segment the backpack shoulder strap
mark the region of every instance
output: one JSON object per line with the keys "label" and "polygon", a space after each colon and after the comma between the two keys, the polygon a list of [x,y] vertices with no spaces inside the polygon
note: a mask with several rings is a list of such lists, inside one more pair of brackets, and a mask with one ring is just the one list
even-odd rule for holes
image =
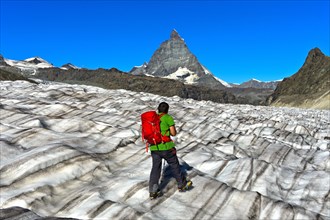
{"label": "backpack shoulder strap", "polygon": [[[170,135],[170,130],[167,130],[164,135],[161,136],[165,137],[169,137]],[[166,113],[163,113],[159,114],[159,120],[162,116],[166,115]],[[170,139],[166,139],[168,140],[164,142],[168,142],[172,140]],[[167,133],[168,135],[169,136],[166,135]]]}

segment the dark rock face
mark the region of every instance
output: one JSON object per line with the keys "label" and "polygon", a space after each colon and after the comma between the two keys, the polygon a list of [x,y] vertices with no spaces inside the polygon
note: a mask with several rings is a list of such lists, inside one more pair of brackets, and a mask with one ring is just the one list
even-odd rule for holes
{"label": "dark rock face", "polygon": [[299,71],[290,77],[285,79],[279,83],[271,98],[272,103],[280,105],[280,103],[286,104],[291,106],[302,107],[310,107],[308,106],[303,106],[307,103],[311,103],[318,104],[314,102],[317,100],[324,99],[324,102],[328,102],[328,104],[324,103],[322,106],[325,104],[330,108],[330,102],[326,100],[329,96],[330,90],[330,57],[324,55],[319,48],[314,48],[309,52],[304,64],[299,70]]}
{"label": "dark rock face", "polygon": [[21,70],[15,67],[13,67],[9,65],[5,62],[4,58],[0,53],[0,81],[5,80],[24,80],[26,79],[22,74]]}
{"label": "dark rock face", "polygon": [[8,64],[4,61],[4,57],[0,54],[0,66],[8,66]]}
{"label": "dark rock face", "polygon": [[23,80],[31,82],[35,83],[34,82],[34,81],[27,78],[20,73],[14,71],[19,71],[13,68],[8,67],[4,67],[0,69],[0,81],[5,81],[9,80],[10,81]]}
{"label": "dark rock face", "polygon": [[185,43],[176,30],[173,30],[170,35],[170,39],[162,43],[159,48],[155,51],[150,60],[148,64],[141,67],[133,69],[130,73],[136,75],[141,74],[145,74],[152,75],[158,77],[163,77],[168,76],[176,72],[181,68],[184,68],[191,72],[183,76],[179,80],[183,82],[188,75],[193,74],[197,74],[196,80],[193,84],[206,86],[214,88],[224,88],[225,86],[215,79],[211,73],[207,73],[205,69],[199,62],[195,55],[192,54]]}

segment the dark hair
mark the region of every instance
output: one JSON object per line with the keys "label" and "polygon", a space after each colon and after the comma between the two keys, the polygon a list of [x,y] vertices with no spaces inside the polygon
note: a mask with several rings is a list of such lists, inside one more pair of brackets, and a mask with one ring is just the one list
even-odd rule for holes
{"label": "dark hair", "polygon": [[169,105],[165,102],[161,102],[158,107],[158,112],[161,113],[168,113],[169,107]]}

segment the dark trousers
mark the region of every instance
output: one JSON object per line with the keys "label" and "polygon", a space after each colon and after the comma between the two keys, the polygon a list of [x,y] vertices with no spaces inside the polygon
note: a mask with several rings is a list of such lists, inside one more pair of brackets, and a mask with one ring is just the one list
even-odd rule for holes
{"label": "dark trousers", "polygon": [[176,150],[177,149],[173,148],[172,149],[164,151],[153,151],[151,152],[152,160],[152,169],[150,174],[149,189],[150,192],[155,192],[157,191],[159,186],[158,186],[161,173],[162,165],[162,159],[165,159],[166,161],[169,165],[172,171],[172,173],[176,180],[178,185],[178,187],[182,187],[184,185],[185,179],[184,175],[181,171],[179,162],[176,154]]}

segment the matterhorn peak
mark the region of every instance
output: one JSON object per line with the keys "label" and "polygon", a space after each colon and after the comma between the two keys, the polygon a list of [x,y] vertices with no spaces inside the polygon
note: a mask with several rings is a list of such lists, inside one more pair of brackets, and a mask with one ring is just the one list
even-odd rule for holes
{"label": "matterhorn peak", "polygon": [[182,40],[183,40],[175,29],[173,29],[170,36],[171,39]]}
{"label": "matterhorn peak", "polygon": [[140,75],[142,74],[150,76],[157,77],[168,78],[177,80],[186,84],[190,84],[201,85],[213,88],[223,88],[228,85],[227,83],[217,78],[200,63],[195,55],[191,53],[183,38],[181,38],[177,31],[173,29],[170,35],[170,39],[163,42],[157,50],[155,51],[147,65],[144,65],[139,67],[135,67],[129,72],[135,75]]}

